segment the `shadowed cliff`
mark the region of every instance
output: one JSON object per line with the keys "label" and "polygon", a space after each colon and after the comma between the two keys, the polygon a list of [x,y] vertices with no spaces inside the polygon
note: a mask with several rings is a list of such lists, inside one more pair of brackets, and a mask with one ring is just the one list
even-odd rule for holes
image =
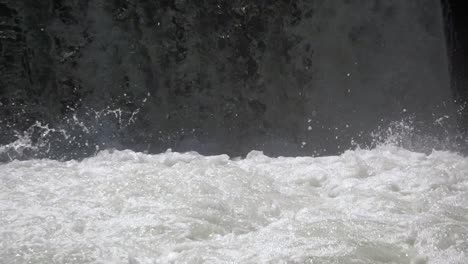
{"label": "shadowed cliff", "polygon": [[359,1],[334,0],[292,1],[246,1],[62,0],[0,0],[0,42],[2,53],[0,65],[0,96],[1,144],[13,142],[26,130],[34,145],[41,143],[47,151],[28,155],[61,158],[83,157],[103,148],[129,148],[140,151],[159,152],[171,148],[180,151],[195,150],[205,154],[222,153],[241,155],[253,149],[260,149],[271,155],[320,155],[337,153],[349,148],[352,142],[370,144],[371,132],[394,121],[411,118],[415,133],[422,132],[444,137],[457,127],[457,110],[450,84],[441,5],[437,0]]}

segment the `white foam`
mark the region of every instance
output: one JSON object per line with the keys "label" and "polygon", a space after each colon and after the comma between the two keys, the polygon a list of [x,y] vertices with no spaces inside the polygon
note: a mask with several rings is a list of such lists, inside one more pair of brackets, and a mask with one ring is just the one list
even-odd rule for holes
{"label": "white foam", "polygon": [[169,152],[158,155],[148,155],[130,151],[100,152],[97,156],[80,161],[61,162],[49,160],[14,161],[0,166],[0,263],[317,263],[468,263],[468,159],[450,152],[435,152],[429,155],[411,152],[397,147],[384,146],[371,150],[349,151],[340,156],[323,157],[269,158],[258,152],[251,152],[246,159],[231,160],[227,155],[205,157],[192,152],[184,154]]}

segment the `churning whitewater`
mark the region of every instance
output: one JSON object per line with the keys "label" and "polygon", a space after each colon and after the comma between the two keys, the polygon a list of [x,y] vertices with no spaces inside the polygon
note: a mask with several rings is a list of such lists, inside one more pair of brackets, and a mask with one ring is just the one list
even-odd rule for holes
{"label": "churning whitewater", "polygon": [[78,161],[31,160],[27,161],[14,161],[0,165],[0,263],[9,263],[278,263],[468,263],[468,158],[449,152],[434,152],[427,155],[392,146],[381,146],[371,150],[346,151],[343,155],[326,157],[269,158],[260,152],[252,152],[244,159],[230,159],[227,155],[203,156],[196,153],[167,153],[151,155],[129,151],[102,151],[97,156]]}

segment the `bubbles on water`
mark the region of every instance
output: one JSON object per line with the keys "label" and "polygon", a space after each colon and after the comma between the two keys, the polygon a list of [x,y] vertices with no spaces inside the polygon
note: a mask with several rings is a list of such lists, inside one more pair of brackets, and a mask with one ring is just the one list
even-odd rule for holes
{"label": "bubbles on water", "polygon": [[5,212],[0,218],[0,259],[6,263],[209,263],[401,263],[465,264],[468,259],[468,178],[468,159],[451,152],[434,152],[428,155],[388,145],[369,150],[346,151],[343,155],[325,157],[271,158],[258,151],[250,152],[245,159],[230,159],[227,155],[203,156],[196,153],[180,153],[169,151],[155,156],[131,151],[101,151],[95,156],[79,161],[74,160],[63,162],[48,160],[14,161],[0,165],[0,212]]}

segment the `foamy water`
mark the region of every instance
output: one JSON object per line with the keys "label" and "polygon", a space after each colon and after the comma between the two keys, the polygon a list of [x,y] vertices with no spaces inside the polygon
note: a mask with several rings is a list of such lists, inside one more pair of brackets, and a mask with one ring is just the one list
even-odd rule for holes
{"label": "foamy water", "polygon": [[129,151],[101,152],[97,156],[80,161],[63,162],[48,160],[15,161],[0,165],[0,262],[5,264],[24,263],[297,263],[468,263],[468,159],[450,152],[433,152],[430,156],[390,146],[385,146],[370,150],[347,151],[344,155],[331,157],[269,158],[258,152],[251,152],[246,159],[230,159],[225,155],[208,157],[192,153],[169,153],[150,155]]}

